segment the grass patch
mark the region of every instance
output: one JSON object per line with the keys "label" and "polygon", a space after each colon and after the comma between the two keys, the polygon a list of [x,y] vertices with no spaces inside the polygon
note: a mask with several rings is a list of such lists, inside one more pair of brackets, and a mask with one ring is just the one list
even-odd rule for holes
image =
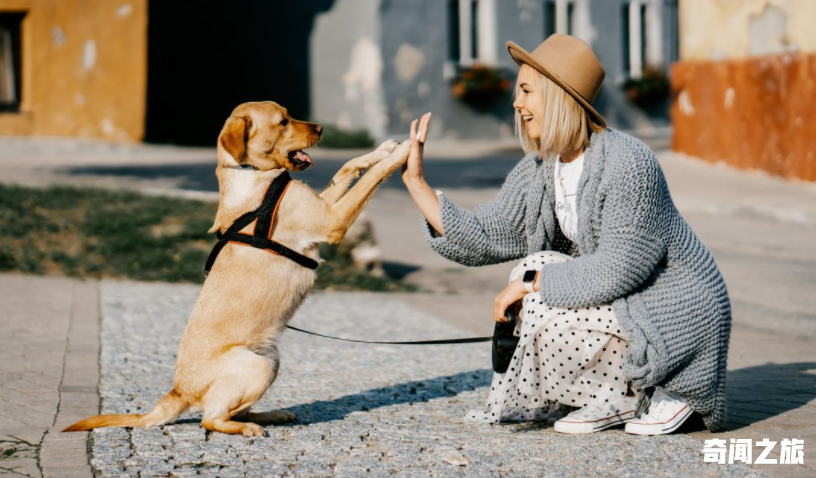
{"label": "grass patch", "polygon": [[349,148],[368,148],[374,146],[374,140],[370,135],[367,130],[363,129],[349,130],[342,129],[333,125],[323,125],[323,130],[320,142],[320,146],[326,148],[348,149]]}
{"label": "grass patch", "polygon": [[[145,196],[134,192],[56,186],[44,189],[5,185],[0,185],[0,271],[14,271],[44,275],[65,275],[75,277],[109,277],[153,281],[202,283],[203,279],[202,268],[216,238],[208,232],[217,209],[215,203],[175,198]],[[396,291],[416,290],[413,286],[386,276],[378,277],[355,266],[350,255],[353,244],[321,245],[321,256],[329,261],[318,269],[316,289]]]}

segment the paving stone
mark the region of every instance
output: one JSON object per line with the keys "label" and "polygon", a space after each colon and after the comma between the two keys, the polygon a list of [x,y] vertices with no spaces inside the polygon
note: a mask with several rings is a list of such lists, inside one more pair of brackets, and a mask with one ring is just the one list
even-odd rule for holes
{"label": "paving stone", "polygon": [[[396,473],[400,476],[533,476],[654,476],[765,476],[742,465],[719,466],[702,463],[701,442],[687,435],[641,437],[614,430],[588,435],[561,435],[542,423],[483,425],[462,420],[467,410],[482,406],[491,379],[489,346],[482,344],[451,346],[377,346],[336,342],[287,331],[280,340],[282,374],[254,409],[259,410],[284,409],[294,412],[299,421],[283,426],[267,426],[268,437],[250,438],[205,432],[194,413],[186,413],[176,423],[155,429],[102,429],[92,432],[92,465],[97,476],[131,476],[141,473],[167,473],[171,476],[381,476]],[[199,290],[197,286],[117,282],[102,283],[102,336],[100,392],[105,413],[145,413],[171,388],[176,347]],[[294,325],[338,336],[390,340],[461,336],[465,333],[385,295],[313,293],[295,316]],[[463,466],[449,463],[452,455],[468,463]]]}

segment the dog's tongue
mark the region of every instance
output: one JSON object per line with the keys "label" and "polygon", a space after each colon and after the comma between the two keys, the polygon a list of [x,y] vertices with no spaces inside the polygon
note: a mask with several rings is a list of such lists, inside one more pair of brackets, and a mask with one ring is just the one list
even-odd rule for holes
{"label": "dog's tongue", "polygon": [[312,164],[312,160],[308,154],[300,150],[295,153],[295,158],[299,160],[307,163]]}

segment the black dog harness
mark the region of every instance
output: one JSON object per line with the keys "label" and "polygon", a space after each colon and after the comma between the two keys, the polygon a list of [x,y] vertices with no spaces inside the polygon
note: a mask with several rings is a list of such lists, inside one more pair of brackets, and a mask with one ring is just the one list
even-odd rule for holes
{"label": "black dog harness", "polygon": [[[304,267],[317,270],[318,262],[295,251],[271,239],[272,230],[278,207],[291,181],[290,175],[285,170],[269,185],[261,204],[258,208],[239,217],[225,233],[217,232],[218,241],[213,248],[204,267],[204,276],[208,275],[218,255],[225,245],[230,243],[249,246],[279,255],[291,260]],[[243,229],[254,222],[253,232],[249,234],[239,232]]]}

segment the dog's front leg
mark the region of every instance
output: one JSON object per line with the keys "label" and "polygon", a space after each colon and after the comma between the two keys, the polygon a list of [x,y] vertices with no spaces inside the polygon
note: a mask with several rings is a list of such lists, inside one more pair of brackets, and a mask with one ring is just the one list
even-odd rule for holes
{"label": "dog's front leg", "polygon": [[334,204],[329,206],[328,230],[325,231],[328,242],[336,243],[341,240],[350,226],[358,216],[380,184],[386,180],[392,173],[406,163],[411,147],[411,140],[406,140],[395,149],[384,159],[369,169],[345,195]]}
{"label": "dog's front leg", "polygon": [[329,185],[319,196],[328,204],[333,204],[340,200],[347,191],[352,181],[360,177],[362,171],[368,169],[390,155],[399,144],[399,143],[393,140],[388,140],[380,145],[376,150],[363,156],[352,159],[343,165],[336,175],[334,176]]}

